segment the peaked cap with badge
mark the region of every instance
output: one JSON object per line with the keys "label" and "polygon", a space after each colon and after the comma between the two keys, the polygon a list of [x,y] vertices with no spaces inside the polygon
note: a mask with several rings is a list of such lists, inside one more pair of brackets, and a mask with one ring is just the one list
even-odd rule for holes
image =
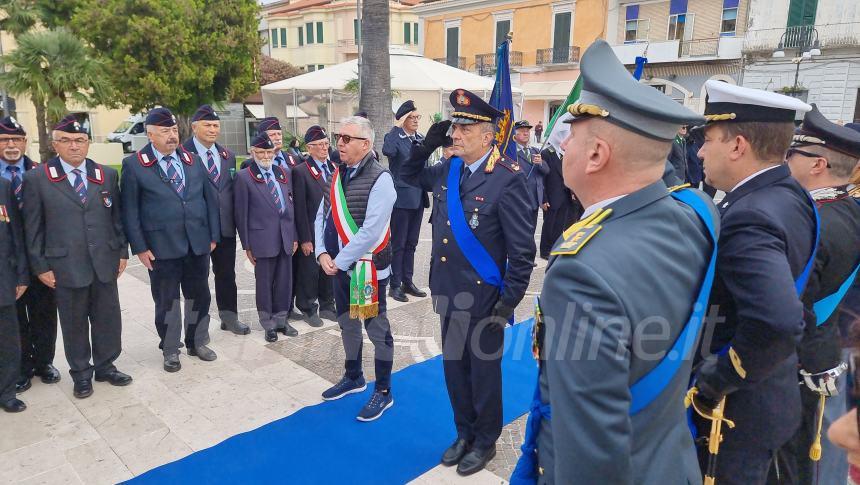
{"label": "peaked cap with badge", "polygon": [[814,103],[811,111],[806,114],[802,124],[795,133],[792,144],[793,147],[811,146],[815,145],[825,147],[856,158],[860,158],[860,132],[845,126],[841,126],[826,119]]}
{"label": "peaked cap with badge", "polygon": [[514,125],[514,130],[521,128],[525,128],[530,129],[534,126],[530,124],[528,120],[518,120]]}
{"label": "peaked cap with badge", "polygon": [[451,114],[451,120],[453,124],[473,124],[481,122],[493,123],[498,118],[502,117],[503,113],[494,108],[477,95],[465,89],[456,89],[450,94],[449,99],[454,110]]}
{"label": "peaked cap with badge", "polygon": [[26,136],[26,132],[20,124],[13,116],[8,116],[0,119],[0,134],[9,135],[17,135]]}
{"label": "peaked cap with badge", "polygon": [[726,122],[793,122],[798,111],[804,113],[811,111],[811,106],[796,98],[772,92],[743,87],[716,80],[709,80],[704,83],[707,95],[707,103],[705,109],[705,117],[708,123],[721,121]]}
{"label": "peaked cap with badge", "polygon": [[655,139],[669,141],[674,140],[680,126],[702,124],[703,118],[652,87],[636,80],[617,58],[609,44],[602,40],[597,40],[585,51],[580,64],[581,75],[583,80],[581,95],[579,101],[569,106],[567,111],[574,117],[564,122],[573,123],[596,116],[630,131]]}

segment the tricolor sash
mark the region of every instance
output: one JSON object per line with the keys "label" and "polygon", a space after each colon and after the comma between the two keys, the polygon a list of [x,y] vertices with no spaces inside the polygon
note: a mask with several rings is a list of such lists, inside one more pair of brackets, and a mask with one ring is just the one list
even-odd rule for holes
{"label": "tricolor sash", "polygon": [[[377,269],[373,261],[373,254],[380,252],[388,245],[390,237],[390,230],[386,222],[386,229],[381,235],[369,253],[367,253],[357,261],[350,277],[350,317],[364,320],[378,315],[378,286]],[[330,195],[331,213],[341,244],[345,247],[356,235],[360,229],[348,209],[345,194],[341,180],[341,171],[339,166],[332,176]]]}
{"label": "tricolor sash", "polygon": [[[840,286],[837,291],[821,299],[813,304],[813,310],[816,316],[816,325],[820,326],[832,316],[855,280],[860,269],[860,263],[858,263],[850,275]],[[854,198],[855,202],[860,203],[860,199]]]}

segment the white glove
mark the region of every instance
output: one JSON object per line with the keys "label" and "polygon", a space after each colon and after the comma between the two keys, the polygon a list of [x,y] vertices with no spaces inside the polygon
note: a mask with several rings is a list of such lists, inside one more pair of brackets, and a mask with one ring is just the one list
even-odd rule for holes
{"label": "white glove", "polygon": [[802,369],[798,372],[803,379],[801,383],[806,385],[812,392],[830,397],[838,395],[837,382],[838,377],[846,371],[848,367],[846,363],[842,362],[836,367],[816,374],[812,374]]}

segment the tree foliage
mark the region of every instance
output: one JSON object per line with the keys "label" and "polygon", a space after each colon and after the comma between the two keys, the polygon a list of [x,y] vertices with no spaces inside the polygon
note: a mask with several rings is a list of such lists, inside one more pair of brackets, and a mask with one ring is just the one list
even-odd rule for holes
{"label": "tree foliage", "polygon": [[303,73],[301,69],[289,63],[278,60],[268,56],[262,55],[260,59],[258,73],[259,85],[262,86],[293,77]]}
{"label": "tree foliage", "polygon": [[12,95],[28,95],[35,106],[40,151],[44,160],[53,153],[47,136],[49,128],[67,113],[67,102],[72,101],[85,106],[112,105],[111,100],[115,98],[112,87],[102,74],[104,66],[91,56],[87,46],[79,39],[65,29],[60,28],[55,30],[36,30],[16,36],[18,47],[0,59],[8,68],[0,74],[0,85]]}
{"label": "tree foliage", "polygon": [[131,107],[131,111],[140,111],[159,105],[170,107],[178,115],[189,115],[201,104],[241,99],[257,90],[256,65],[262,43],[257,31],[258,4],[253,0],[76,0],[79,4],[71,17],[70,26],[80,36],[91,44],[105,62],[107,75],[117,89],[119,101]]}

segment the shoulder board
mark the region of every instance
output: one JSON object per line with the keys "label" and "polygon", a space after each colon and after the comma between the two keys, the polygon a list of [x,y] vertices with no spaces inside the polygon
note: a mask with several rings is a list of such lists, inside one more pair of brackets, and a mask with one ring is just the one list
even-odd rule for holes
{"label": "shoulder board", "polygon": [[853,196],[852,197],[860,199],[860,184],[849,191],[849,195]]}
{"label": "shoulder board", "polygon": [[814,194],[813,198],[817,205],[820,205],[837,201],[849,196],[849,193],[837,187],[831,187],[829,188],[821,189]]}
{"label": "shoulder board", "polygon": [[570,226],[563,234],[563,240],[557,247],[552,250],[551,255],[576,255],[602,228],[601,222],[611,215],[613,209],[600,209],[586,218]]}

